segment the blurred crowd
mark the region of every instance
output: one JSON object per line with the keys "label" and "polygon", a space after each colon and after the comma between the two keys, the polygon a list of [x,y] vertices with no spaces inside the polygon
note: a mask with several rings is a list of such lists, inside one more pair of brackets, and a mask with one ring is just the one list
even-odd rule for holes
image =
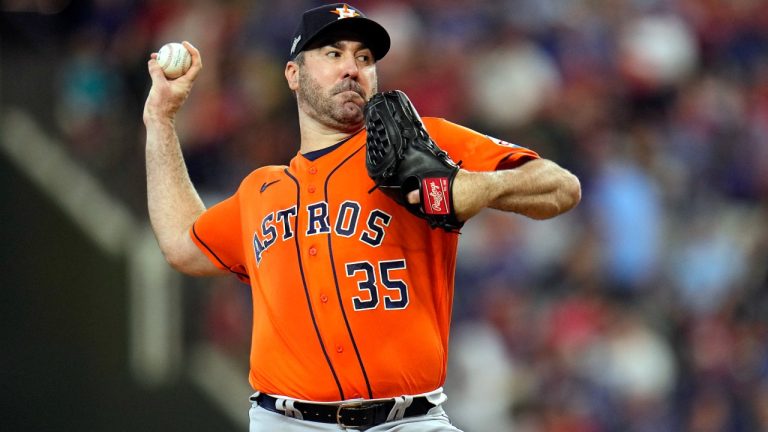
{"label": "blurred crowd", "polygon": [[[455,422],[469,431],[572,432],[737,432],[768,431],[768,32],[768,0],[366,0],[353,3],[390,30],[394,47],[379,65],[380,90],[405,90],[422,115],[443,117],[498,138],[530,148],[568,168],[582,180],[583,203],[565,216],[541,223],[489,210],[468,223],[460,239],[447,407]],[[201,50],[204,67],[189,101],[176,121],[192,179],[209,205],[230,194],[248,171],[266,164],[285,164],[299,150],[296,106],[282,74],[299,12],[319,2],[296,0],[273,2],[193,0],[94,0],[71,6],[53,102],[59,127],[73,154],[143,211],[144,186],[141,112],[149,83],[145,60],[166,41],[189,40]],[[198,304],[205,310],[198,332],[246,363],[250,323],[248,290],[233,279],[213,281]]]}

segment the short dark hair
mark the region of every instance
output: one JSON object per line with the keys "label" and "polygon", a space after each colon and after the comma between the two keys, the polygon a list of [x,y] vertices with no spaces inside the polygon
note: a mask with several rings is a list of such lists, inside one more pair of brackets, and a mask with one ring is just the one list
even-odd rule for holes
{"label": "short dark hair", "polygon": [[305,62],[305,51],[300,51],[302,52],[297,53],[294,58],[293,61],[300,66],[303,66]]}

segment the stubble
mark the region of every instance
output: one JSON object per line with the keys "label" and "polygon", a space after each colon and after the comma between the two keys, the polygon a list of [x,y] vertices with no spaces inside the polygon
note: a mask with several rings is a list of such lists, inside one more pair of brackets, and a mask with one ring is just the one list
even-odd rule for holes
{"label": "stubble", "polygon": [[[320,85],[310,74],[300,70],[299,74],[298,103],[304,105],[304,111],[315,120],[328,127],[342,131],[351,132],[361,129],[364,119],[362,101],[367,101],[368,96],[359,83],[351,79],[345,79],[326,92],[324,92]],[[376,85],[374,81],[373,92],[376,92]]]}

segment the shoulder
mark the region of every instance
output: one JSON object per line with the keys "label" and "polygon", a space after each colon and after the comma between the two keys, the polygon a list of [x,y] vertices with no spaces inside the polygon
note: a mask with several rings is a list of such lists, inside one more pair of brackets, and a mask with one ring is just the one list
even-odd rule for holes
{"label": "shoulder", "polygon": [[289,167],[280,165],[273,165],[261,167],[253,171],[244,178],[239,187],[239,191],[253,187],[260,188],[264,182],[268,182],[285,176],[285,170]]}
{"label": "shoulder", "polygon": [[422,120],[424,126],[431,137],[440,144],[449,145],[452,143],[459,143],[463,144],[472,141],[483,142],[488,140],[487,136],[469,128],[452,122],[444,118],[430,117],[423,117]]}
{"label": "shoulder", "polygon": [[450,122],[449,122],[443,118],[433,117],[422,117],[422,122],[430,137],[437,141],[441,141],[446,134],[450,135]]}
{"label": "shoulder", "polygon": [[452,122],[444,118],[432,117],[423,117],[422,121],[425,127],[430,134],[431,135],[439,135],[465,133],[479,134],[479,133],[466,127]]}
{"label": "shoulder", "polygon": [[439,128],[449,122],[443,118],[433,117],[422,117],[421,119],[425,127],[429,130],[435,128]]}

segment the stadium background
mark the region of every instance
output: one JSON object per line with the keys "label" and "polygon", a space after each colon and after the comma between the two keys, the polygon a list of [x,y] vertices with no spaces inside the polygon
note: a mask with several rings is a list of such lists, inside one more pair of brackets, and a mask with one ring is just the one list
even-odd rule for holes
{"label": "stadium background", "polygon": [[[641,431],[768,431],[768,2],[761,0],[472,0],[362,1],[354,3],[390,29],[394,47],[379,69],[381,90],[400,88],[409,94],[422,115],[439,116],[538,151],[576,173],[582,181],[583,201],[575,211],[551,221],[534,222],[488,210],[467,226],[460,249],[448,388],[450,414],[467,431]],[[146,57],[166,41],[188,39],[202,50],[205,68],[177,124],[193,180],[209,205],[229,194],[248,171],[263,164],[286,163],[298,150],[295,105],[281,75],[297,12],[319,2],[288,0],[278,2],[140,0],[44,1],[6,0],[0,3],[0,159],[3,277],[0,291],[2,411],[3,430],[247,430],[246,369],[249,327],[249,290],[233,279],[191,280],[167,273],[147,232],[141,112],[148,85]]]}

